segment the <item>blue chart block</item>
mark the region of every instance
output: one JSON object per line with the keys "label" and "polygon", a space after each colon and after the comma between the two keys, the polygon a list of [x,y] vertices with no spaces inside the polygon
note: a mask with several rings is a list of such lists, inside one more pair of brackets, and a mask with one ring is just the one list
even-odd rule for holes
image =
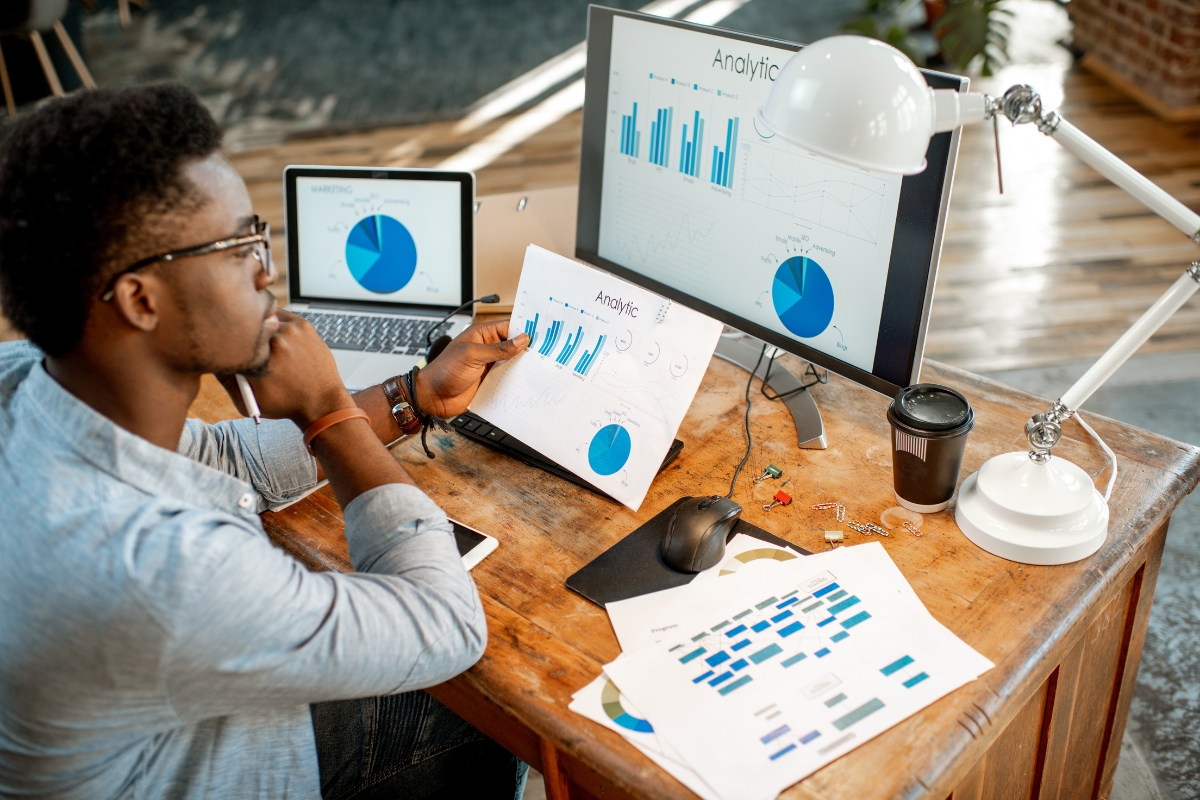
{"label": "blue chart block", "polygon": [[793,750],[797,748],[795,744],[789,744],[788,746],[775,753],[770,756],[770,760],[775,760]]}
{"label": "blue chart block", "polygon": [[783,667],[787,668],[806,659],[807,655],[803,653],[799,653],[786,659],[781,663]]}
{"label": "blue chart block", "polygon": [[719,694],[726,695],[746,684],[752,681],[751,675],[743,675],[743,676],[719,690]]}
{"label": "blue chart block", "polygon": [[762,743],[767,744],[785,734],[791,731],[790,726],[785,724],[763,736],[760,739]]}
{"label": "blue chart block", "polygon": [[823,648],[818,650],[813,654],[819,658],[822,658],[830,654],[831,651],[827,648]]}
{"label": "blue chart block", "polygon": [[697,684],[702,681],[710,677],[714,674],[712,670],[709,670],[697,677],[698,678],[693,679],[693,683]]}
{"label": "blue chart block", "polygon": [[733,637],[739,635],[747,630],[747,626],[743,625],[739,625],[724,633],[728,637]]}
{"label": "blue chart block", "polygon": [[759,664],[768,659],[782,652],[782,648],[777,644],[772,643],[766,647],[748,656],[755,664]]}
{"label": "blue chart block", "polygon": [[820,598],[839,588],[839,586],[836,582],[828,585],[814,592],[813,595],[816,598]]}
{"label": "blue chart block", "polygon": [[714,667],[730,659],[729,654],[723,651],[721,651],[705,659],[707,664]]}
{"label": "blue chart block", "polygon": [[845,631],[841,631],[831,636],[831,641],[836,643],[848,638],[849,634]]}
{"label": "blue chart block", "polygon": [[771,618],[771,621],[777,623],[789,617],[793,616],[792,611],[785,611]]}
{"label": "blue chart block", "polygon": [[778,630],[777,633],[782,637],[787,637],[795,633],[805,627],[798,621],[796,621]]}
{"label": "blue chart block", "polygon": [[924,672],[922,672],[917,675],[903,682],[903,685],[907,688],[911,688],[920,683],[928,678],[928,675]]}
{"label": "blue chart block", "polygon": [[600,335],[596,345],[589,351],[585,351],[575,366],[574,371],[585,376],[588,374],[595,360],[596,356],[602,352],[607,337],[604,335]]}
{"label": "blue chart block", "polygon": [[776,607],[781,609],[791,605],[799,601],[794,597],[778,604]]}
{"label": "blue chart block", "polygon": [[705,649],[701,647],[690,652],[679,659],[680,663],[685,664],[705,653]]}
{"label": "blue chart block", "polygon": [[819,622],[818,623],[818,627],[823,627],[835,621],[834,617],[830,616]]}
{"label": "blue chart block", "polygon": [[739,659],[731,664],[730,668],[735,671],[738,671],[749,665],[748,662],[744,659]]}
{"label": "blue chart block", "polygon": [[622,125],[620,149],[621,154],[637,157],[639,155],[637,145],[640,140],[640,135],[637,131],[637,114],[638,104],[634,102],[631,115],[622,115]]}
{"label": "blue chart block", "polygon": [[527,345],[527,349],[532,348],[534,341],[536,338],[538,322],[540,315],[536,313],[533,320],[527,320],[525,324],[525,332],[530,338],[529,344]]}
{"label": "blue chart block", "polygon": [[543,343],[537,352],[541,355],[548,356],[557,342],[563,326],[563,321],[554,321],[543,338]]}
{"label": "blue chart block", "polygon": [[715,686],[727,680],[732,676],[733,672],[725,672],[708,682],[710,686]]}
{"label": "blue chart block", "polygon": [[829,607],[828,612],[832,615],[837,614],[859,603],[859,599],[855,596],[851,596],[833,606]]}
{"label": "blue chart block", "polygon": [[865,611],[862,611],[852,617],[841,623],[841,626],[846,629],[849,629],[871,618],[869,614]]}
{"label": "blue chart block", "polygon": [[877,698],[871,700],[842,717],[834,721],[833,724],[838,730],[844,730],[873,713],[883,708],[885,704]]}
{"label": "blue chart block", "polygon": [[556,363],[563,364],[567,364],[572,356],[579,348],[582,338],[583,331],[582,326],[578,326],[576,333],[573,335],[568,335],[568,339],[558,357]]}
{"label": "blue chart block", "polygon": [[750,639],[743,639],[743,640],[731,646],[731,650],[737,651],[746,647],[750,645]]}
{"label": "blue chart block", "polygon": [[806,744],[812,741],[820,736],[820,732],[815,730],[802,737],[799,740],[801,744]]}
{"label": "blue chart block", "polygon": [[913,663],[913,659],[910,656],[906,655],[881,669],[881,673],[885,676],[889,676],[908,665]]}
{"label": "blue chart block", "polygon": [[751,629],[756,632],[760,632],[771,626],[770,623],[766,621],[762,621],[752,626]]}

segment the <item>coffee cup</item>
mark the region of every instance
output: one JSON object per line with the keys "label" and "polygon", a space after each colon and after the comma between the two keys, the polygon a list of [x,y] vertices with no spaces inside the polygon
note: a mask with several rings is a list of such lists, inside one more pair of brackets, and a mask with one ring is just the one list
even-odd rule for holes
{"label": "coffee cup", "polygon": [[920,513],[933,513],[946,508],[955,491],[969,431],[974,426],[973,410],[964,396],[955,390],[935,384],[917,384],[901,390],[888,408],[888,419],[891,424],[894,490],[897,501],[902,507]]}

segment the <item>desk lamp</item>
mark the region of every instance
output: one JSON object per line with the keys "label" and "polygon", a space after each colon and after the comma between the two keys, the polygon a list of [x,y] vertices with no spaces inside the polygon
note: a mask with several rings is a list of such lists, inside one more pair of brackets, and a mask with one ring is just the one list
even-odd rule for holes
{"label": "desk lamp", "polygon": [[[1015,125],[1029,122],[1200,244],[1200,217],[1051,110],[1043,109],[1039,95],[1029,86],[1015,85],[998,98],[979,93],[932,89],[906,55],[882,42],[858,36],[834,36],[805,47],[784,66],[757,117],[759,125],[786,141],[832,159],[872,170],[909,175],[925,170],[925,153],[934,134],[1004,116]],[[1112,476],[1102,497],[1083,468],[1052,454],[1064,423],[1200,286],[1200,261],[1193,261],[1188,269],[1080,379],[1047,410],[1030,418],[1025,427],[1031,450],[994,456],[961,484],[955,519],[963,533],[979,547],[1006,559],[1033,564],[1064,564],[1084,558],[1098,550],[1106,537],[1109,517],[1107,502],[1116,477],[1116,457],[1080,417],[1079,421],[1112,459]]]}

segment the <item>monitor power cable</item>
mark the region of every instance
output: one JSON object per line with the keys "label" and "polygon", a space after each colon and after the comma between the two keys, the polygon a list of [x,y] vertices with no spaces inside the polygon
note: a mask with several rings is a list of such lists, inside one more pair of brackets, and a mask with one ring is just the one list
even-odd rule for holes
{"label": "monitor power cable", "polygon": [[750,425],[751,401],[751,392],[753,381],[766,353],[767,344],[765,342],[754,367],[750,372],[745,391],[745,397],[746,407],[744,421],[746,444],[745,452],[732,477],[729,489],[726,498],[731,499],[736,486],[736,482],[749,458],[752,451],[752,437]]}

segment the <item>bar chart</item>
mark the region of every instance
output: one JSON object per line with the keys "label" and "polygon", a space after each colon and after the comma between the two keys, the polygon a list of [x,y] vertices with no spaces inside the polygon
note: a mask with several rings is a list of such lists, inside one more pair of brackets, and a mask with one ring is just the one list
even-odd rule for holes
{"label": "bar chart", "polygon": [[631,115],[622,115],[620,149],[620,153],[636,158],[640,156],[640,133],[637,129],[637,122],[638,102],[633,102]]}
{"label": "bar chart", "polygon": [[727,121],[724,151],[714,144],[713,149],[713,159],[711,167],[711,182],[732,189],[733,175],[733,155],[736,151],[739,125],[739,118],[735,117]]}
{"label": "bar chart", "polygon": [[695,111],[691,129],[692,137],[689,141],[689,126],[685,123],[682,127],[682,134],[679,172],[698,178],[700,167],[700,157],[703,145],[703,135],[704,121],[700,116],[699,111]]}

